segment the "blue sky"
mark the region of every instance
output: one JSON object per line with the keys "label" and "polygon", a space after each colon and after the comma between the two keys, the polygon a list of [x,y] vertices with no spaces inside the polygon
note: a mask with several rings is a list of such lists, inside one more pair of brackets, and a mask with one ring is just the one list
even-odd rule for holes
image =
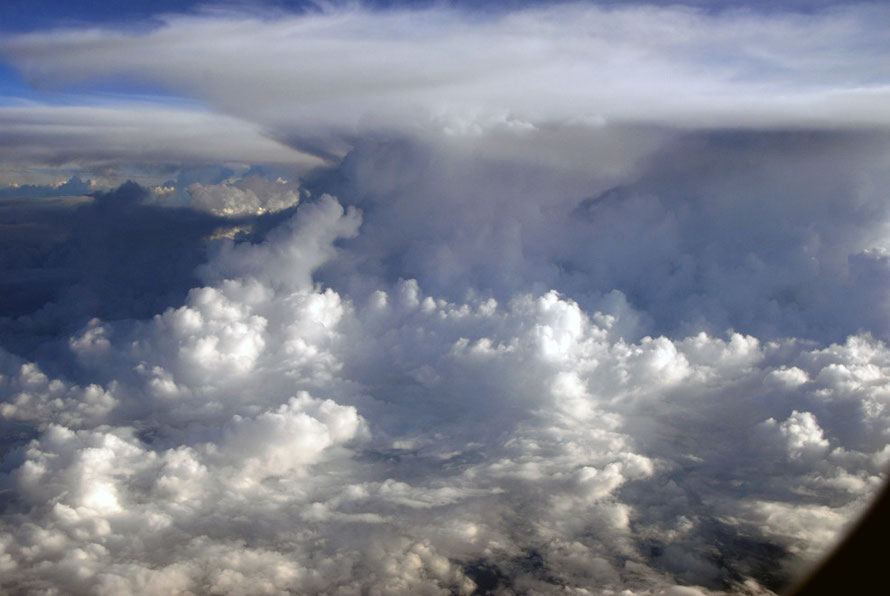
{"label": "blue sky", "polygon": [[[149,0],[131,3],[112,0],[93,0],[68,3],[64,0],[6,0],[0,7],[0,30],[17,32],[55,27],[78,26],[85,24],[98,24],[128,26],[143,22],[160,13],[171,12],[187,12],[206,6],[226,6],[247,7],[259,5],[293,11],[311,9],[317,4],[306,0],[266,0],[255,2],[213,2],[189,0]],[[779,10],[783,9],[810,10],[826,6],[846,4],[837,0],[681,0],[653,0],[646,2],[635,0],[606,0],[598,3],[605,5],[636,4],[654,4],[658,5],[685,4],[716,10],[728,8],[755,8],[759,10]],[[380,8],[397,7],[423,7],[438,4],[457,6],[467,9],[507,9],[543,3],[537,0],[486,0],[480,1],[458,0],[443,3],[432,0],[372,0],[363,4]]]}

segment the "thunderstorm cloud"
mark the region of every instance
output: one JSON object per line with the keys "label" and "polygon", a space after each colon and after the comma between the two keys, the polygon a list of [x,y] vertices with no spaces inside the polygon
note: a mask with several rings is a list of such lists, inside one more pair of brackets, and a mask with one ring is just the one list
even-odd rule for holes
{"label": "thunderstorm cloud", "polygon": [[384,8],[338,3],[306,8],[203,6],[133,24],[77,22],[3,36],[0,56],[32,90],[26,98],[0,92],[0,589],[25,594],[575,594],[692,596],[776,594],[801,578],[853,523],[885,480],[890,448],[890,10],[878,4],[760,6],[612,2],[468,7]]}

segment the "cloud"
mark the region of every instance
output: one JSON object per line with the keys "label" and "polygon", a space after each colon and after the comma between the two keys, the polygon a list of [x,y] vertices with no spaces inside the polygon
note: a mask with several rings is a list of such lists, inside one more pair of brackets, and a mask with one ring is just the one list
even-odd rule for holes
{"label": "cloud", "polygon": [[[888,358],[881,313],[849,305],[879,303],[882,234],[887,217],[880,196],[882,138],[868,135],[704,134],[660,135],[627,170],[542,166],[469,151],[469,145],[369,139],[336,167],[318,171],[286,191],[304,200],[275,214],[245,215],[277,200],[280,182],[254,178],[191,187],[232,202],[235,215],[224,217],[156,202],[148,191],[132,183],[78,207],[69,246],[81,271],[113,282],[91,303],[65,292],[55,302],[61,326],[35,337],[35,319],[14,319],[30,347],[5,358],[1,415],[20,430],[9,439],[5,462],[8,530],[2,540],[10,587],[122,593],[166,589],[236,593],[255,583],[268,591],[370,590],[470,592],[483,585],[518,592],[566,586],[655,593],[684,586],[704,592],[769,593],[801,574],[864,505],[881,481],[887,450],[885,408]],[[121,305],[128,286],[146,284],[177,258],[187,274],[161,303],[136,293],[129,310],[104,312],[96,304]],[[228,239],[215,231],[232,225],[249,227]],[[344,197],[343,203],[319,191],[326,186]],[[131,264],[148,254],[134,279]],[[121,242],[119,251],[102,251],[109,241]]]}
{"label": "cloud", "polygon": [[[805,13],[571,4],[471,14],[455,10],[381,11],[347,8],[269,18],[221,10],[162,18],[153,30],[79,29],[13,36],[1,49],[35,85],[65,89],[134,77],[201,103],[201,110],[170,103],[0,108],[0,130],[15,132],[3,163],[106,173],[105,182],[132,170],[145,178],[74,200],[33,184],[3,199],[2,273],[17,297],[0,299],[0,503],[0,591],[86,594],[207,593],[626,594],[653,595],[774,594],[801,576],[864,508],[887,474],[890,384],[886,109],[882,108],[886,11],[866,5]],[[84,190],[73,177],[64,192]]]}
{"label": "cloud", "polygon": [[[134,79],[209,106],[214,113],[197,113],[167,106],[75,107],[4,107],[0,126],[19,150],[17,157],[59,162],[72,159],[71,142],[78,143],[80,160],[92,151],[96,160],[120,160],[144,152],[144,160],[217,159],[245,162],[311,161],[269,139],[325,159],[344,155],[358,135],[382,131],[471,136],[493,130],[530,131],[556,122],[595,128],[606,121],[698,128],[870,128],[887,126],[886,9],[872,4],[827,8],[806,13],[727,10],[708,12],[691,7],[572,3],[476,14],[440,8],[380,11],[346,7],[294,15],[208,11],[187,16],[167,14],[154,29],[128,32],[97,28],[36,32],[12,37],[2,44],[2,53],[35,87],[57,89]],[[134,146],[107,125],[118,120],[140,127],[141,144]]]}
{"label": "cloud", "polygon": [[[180,305],[189,289],[199,282],[194,270],[204,261],[213,238],[232,237],[248,238],[275,226],[299,198],[298,185],[251,176],[232,185],[191,181],[202,173],[186,168],[166,193],[130,182],[110,191],[93,191],[90,196],[57,199],[25,196],[2,201],[5,222],[0,263],[3,273],[3,287],[8,290],[0,302],[0,323],[8,337],[7,348],[26,353],[35,346],[35,335],[44,338],[74,331],[93,318],[146,318],[172,305]],[[176,194],[186,185],[202,197],[190,203],[180,203]],[[31,186],[24,192],[54,193],[58,190]],[[228,192],[234,192],[227,214],[224,199]],[[219,168],[207,168],[217,176]]]}
{"label": "cloud", "polygon": [[[414,279],[383,286],[357,302],[314,284],[311,273],[339,255],[333,243],[356,234],[362,216],[328,196],[308,203],[259,243],[222,241],[199,273],[207,285],[191,290],[184,305],[138,323],[93,321],[70,339],[67,359],[89,386],[47,376],[36,364],[7,356],[2,416],[34,423],[34,438],[7,454],[5,485],[13,495],[3,536],[4,586],[33,589],[63,586],[74,592],[138,593],[158,589],[237,593],[254,584],[264,591],[380,590],[470,593],[482,584],[519,592],[564,586],[642,592],[688,590],[766,593],[801,571],[878,486],[886,445],[884,404],[890,353],[883,343],[864,335],[820,349],[792,339],[764,343],[745,335],[624,338],[621,320],[632,308],[591,312],[556,291],[454,302],[428,294]],[[802,494],[817,495],[816,505],[803,506]]]}
{"label": "cloud", "polygon": [[[595,311],[614,299],[627,300],[640,314],[638,329],[628,333],[722,333],[727,327],[769,338],[790,336],[836,342],[864,328],[887,340],[885,286],[886,203],[881,190],[886,184],[886,137],[870,133],[752,132],[655,133],[630,154],[615,156],[627,169],[620,172],[592,157],[599,153],[588,147],[589,164],[568,160],[559,166],[505,158],[482,143],[453,145],[411,140],[367,141],[352,151],[341,166],[304,184],[315,193],[324,189],[365,210],[363,234],[343,244],[355,259],[323,268],[320,279],[351,294],[374,291],[355,274],[354,262],[361,263],[360,273],[380,279],[415,278],[428,290],[461,301],[469,288],[505,301],[518,291],[559,289]],[[608,152],[609,143],[621,145],[641,132],[609,127],[591,135]],[[548,144],[547,137],[532,136],[521,141],[529,155]]]}
{"label": "cloud", "polygon": [[188,289],[197,283],[193,270],[206,256],[206,237],[222,223],[210,216],[183,209],[178,210],[147,204],[150,192],[136,184],[130,183],[108,192],[98,192],[81,200],[16,200],[5,204],[10,229],[2,261],[5,285],[11,293],[2,300],[2,325],[8,335],[6,348],[26,351],[34,347],[35,338],[70,333],[95,317],[147,317],[172,304],[181,303]]}
{"label": "cloud", "polygon": [[273,182],[259,176],[251,176],[234,184],[216,185],[204,185],[195,182],[186,188],[191,198],[189,205],[194,209],[205,210],[213,214],[227,216],[257,215],[267,212],[274,212],[289,208],[297,204],[300,200],[299,187],[280,178]]}
{"label": "cloud", "polygon": [[81,195],[85,195],[94,190],[90,181],[83,181],[78,176],[73,176],[67,180],[59,184],[49,185],[16,185],[9,186],[0,190],[0,197],[25,198],[62,197]]}
{"label": "cloud", "polygon": [[287,148],[263,135],[251,123],[223,115],[170,106],[129,104],[98,106],[60,106],[38,105],[0,107],[0,128],[4,133],[0,148],[0,158],[6,164],[25,164],[32,168],[38,166],[96,168],[114,166],[218,162],[302,164],[306,168],[320,164],[317,159]]}

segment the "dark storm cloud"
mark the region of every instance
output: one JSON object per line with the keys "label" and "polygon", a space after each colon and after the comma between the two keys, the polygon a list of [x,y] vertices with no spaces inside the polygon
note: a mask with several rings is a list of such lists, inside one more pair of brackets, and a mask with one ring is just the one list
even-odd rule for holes
{"label": "dark storm cloud", "polygon": [[[0,301],[0,314],[8,349],[27,353],[36,347],[36,342],[72,332],[94,317],[106,319],[135,319],[146,318],[182,301],[190,288],[198,283],[194,270],[206,259],[208,246],[214,233],[249,233],[254,229],[266,229],[281,216],[269,215],[261,222],[245,207],[238,212],[249,216],[222,218],[186,207],[173,208],[160,204],[150,190],[133,183],[127,183],[112,191],[95,193],[74,201],[35,199],[5,200],[2,205],[4,228],[2,262],[4,292]],[[49,191],[25,187],[25,194],[44,193]],[[271,182],[273,189],[287,186]]]}
{"label": "dark storm cloud", "polygon": [[[887,339],[885,291],[887,204],[882,191],[888,181],[884,165],[888,140],[885,135],[810,131],[778,132],[665,133],[654,129],[635,157],[635,165],[617,174],[610,168],[608,150],[586,153],[587,164],[563,160],[560,168],[483,156],[473,144],[461,151],[409,141],[368,142],[349,155],[341,167],[306,184],[327,188],[366,211],[363,234],[346,244],[367,273],[375,272],[380,279],[417,278],[423,286],[461,300],[468,288],[503,299],[526,288],[560,289],[594,308],[615,289],[651,321],[639,331],[664,333],[719,332],[731,328],[768,337],[794,336],[835,342],[864,328]],[[358,280],[349,268],[339,273],[335,262],[322,272],[323,279],[358,290]],[[619,128],[597,133],[628,150],[624,138],[640,134]],[[533,135],[514,140],[530,152],[541,141]]]}

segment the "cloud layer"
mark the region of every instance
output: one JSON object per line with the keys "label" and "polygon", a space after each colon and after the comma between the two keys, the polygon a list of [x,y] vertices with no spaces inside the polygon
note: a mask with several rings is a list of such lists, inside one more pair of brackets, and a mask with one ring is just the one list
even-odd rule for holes
{"label": "cloud layer", "polygon": [[111,106],[0,106],[0,128],[4,132],[0,147],[0,158],[6,167],[17,164],[50,167],[110,167],[136,163],[144,165],[223,163],[229,162],[286,163],[305,168],[320,164],[319,160],[285,147],[261,134],[254,125],[235,118],[177,106],[138,104]]}
{"label": "cloud layer", "polygon": [[886,408],[890,350],[867,334],[823,347],[791,339],[766,342],[744,335],[626,338],[621,330],[634,309],[589,312],[556,291],[454,302],[429,294],[413,279],[381,287],[358,303],[313,283],[311,272],[337,256],[332,242],[357,235],[362,215],[325,196],[307,204],[259,245],[222,239],[198,273],[207,285],[191,290],[184,304],[144,321],[115,323],[95,319],[67,340],[68,360],[77,370],[68,379],[49,376],[35,363],[4,355],[2,416],[9,422],[32,424],[37,435],[6,456],[7,507],[3,535],[4,587],[31,590],[62,586],[76,593],[411,592],[550,591],[561,585],[577,591],[660,593],[677,584],[699,586],[689,593],[726,590],[762,594],[794,577],[833,539],[876,488],[888,456]]}
{"label": "cloud layer", "polygon": [[[521,131],[558,121],[586,127],[614,121],[690,127],[885,127],[888,121],[887,10],[872,3],[807,13],[725,10],[708,13],[693,8],[637,5],[600,6],[578,3],[475,14],[435,8],[419,11],[372,11],[354,7],[295,15],[276,13],[247,15],[222,9],[186,16],[167,15],[152,30],[129,32],[95,29],[41,32],[11,37],[0,46],[0,51],[35,86],[52,90],[131,79],[207,104],[214,110],[250,123],[274,139],[322,157],[344,154],[356,135],[379,130],[420,131],[473,136],[496,127]],[[274,161],[283,150],[248,134],[235,135],[240,140],[205,144],[208,157],[235,150]],[[17,130],[34,108],[3,108],[0,126]],[[43,117],[95,121],[96,113],[57,109]],[[186,115],[194,123],[222,117]],[[173,127],[182,116],[172,113],[164,120]],[[126,147],[119,147],[114,156],[126,157]],[[194,144],[183,138],[183,149]]]}

